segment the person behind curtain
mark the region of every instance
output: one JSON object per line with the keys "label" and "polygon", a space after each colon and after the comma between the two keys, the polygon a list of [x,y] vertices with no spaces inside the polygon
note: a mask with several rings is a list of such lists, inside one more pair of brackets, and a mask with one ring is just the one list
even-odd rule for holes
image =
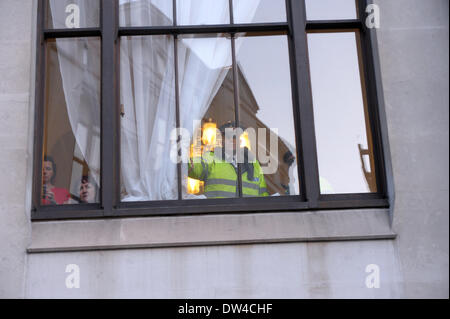
{"label": "person behind curtain", "polygon": [[82,177],[80,186],[79,190],[79,194],[80,202],[83,203],[96,203],[97,201],[98,188],[97,185],[91,176],[86,175]]}
{"label": "person behind curtain", "polygon": [[70,193],[66,189],[62,188],[58,188],[54,186],[57,171],[57,167],[54,159],[50,156],[44,155],[43,168],[42,176],[43,184],[41,205],[59,205],[67,203],[70,199]]}
{"label": "person behind curtain", "polygon": [[[237,145],[236,136],[225,134],[226,128],[236,129],[236,125],[230,122],[219,128],[222,136],[222,147],[210,152],[205,153],[201,158],[195,158],[190,160],[188,174],[190,178],[198,179],[205,182],[205,196],[208,198],[232,198],[237,197],[238,193],[237,184],[238,175],[237,154]],[[246,146],[244,149],[244,161],[241,174],[242,178],[242,195],[245,197],[264,197],[269,195],[263,172],[259,163]],[[233,144],[232,153],[224,146]]]}

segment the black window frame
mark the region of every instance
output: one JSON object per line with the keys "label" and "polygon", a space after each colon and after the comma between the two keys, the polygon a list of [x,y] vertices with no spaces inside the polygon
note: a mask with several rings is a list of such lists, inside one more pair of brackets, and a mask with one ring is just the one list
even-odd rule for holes
{"label": "black window frame", "polygon": [[[307,21],[306,16],[305,0],[286,0],[287,22],[275,23],[233,24],[232,0],[230,0],[230,24],[220,25],[176,26],[176,1],[173,0],[174,25],[161,27],[120,27],[118,18],[119,0],[100,0],[100,24],[98,28],[60,29],[45,29],[46,0],[38,0],[35,112],[32,210],[31,219],[35,221],[73,219],[207,214],[301,211],[336,209],[388,208],[386,169],[382,143],[382,131],[376,82],[372,31],[366,28],[364,21],[366,16],[365,9],[370,0],[357,0],[358,19],[344,20]],[[297,149],[298,167],[301,195],[280,197],[191,200],[179,200],[126,203],[120,201],[120,154],[119,49],[121,36],[133,36],[171,34],[176,39],[181,34],[222,33],[232,34],[232,46],[234,47],[234,34],[249,32],[285,32],[288,38],[291,75],[293,109]],[[40,194],[42,175],[42,152],[43,148],[46,40],[58,38],[72,38],[75,37],[101,37],[101,195],[99,204],[86,204],[46,206],[40,204]],[[330,32],[350,29],[359,30],[363,70],[372,138],[377,184],[377,193],[343,194],[332,194],[326,195],[320,193],[314,119],[307,44],[307,32],[320,30]],[[235,89],[236,119],[239,123],[239,93]],[[233,75],[237,77],[236,56],[233,48]],[[177,125],[179,128],[178,99],[177,95]],[[181,164],[178,164],[178,175],[180,180]],[[235,88],[238,81],[234,81]]]}

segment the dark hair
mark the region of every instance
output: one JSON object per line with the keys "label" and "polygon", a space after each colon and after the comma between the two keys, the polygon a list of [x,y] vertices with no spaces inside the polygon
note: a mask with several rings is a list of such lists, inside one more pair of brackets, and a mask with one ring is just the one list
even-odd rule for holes
{"label": "dark hair", "polygon": [[289,150],[284,154],[283,159],[283,161],[289,166],[290,166],[294,163],[295,159],[295,158],[291,151]]}
{"label": "dark hair", "polygon": [[232,129],[239,128],[243,130],[241,131],[243,131],[247,130],[239,124],[236,124],[236,122],[229,121],[219,127],[219,130],[223,136],[225,136],[225,132],[227,128],[234,128]]}
{"label": "dark hair", "polygon": [[54,182],[56,175],[57,169],[56,164],[54,160],[51,156],[44,155],[44,162],[50,162],[52,163],[53,175],[51,179],[51,183],[54,184]]}
{"label": "dark hair", "polygon": [[92,177],[88,175],[83,175],[81,179],[81,183],[90,183],[94,185],[96,184]]}

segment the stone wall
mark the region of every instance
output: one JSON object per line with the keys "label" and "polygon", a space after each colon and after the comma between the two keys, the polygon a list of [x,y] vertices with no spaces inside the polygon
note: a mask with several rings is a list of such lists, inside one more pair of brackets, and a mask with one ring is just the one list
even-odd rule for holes
{"label": "stone wall", "polygon": [[[34,110],[34,77],[36,0],[1,0],[0,5],[0,136],[2,177],[0,183],[0,298],[87,297],[220,298],[349,298],[353,297],[376,298],[431,297],[448,298],[449,220],[448,144],[449,140],[448,23],[448,0],[377,0],[381,10],[381,27],[378,31],[380,65],[395,187],[393,202],[393,229],[398,235],[395,240],[383,240],[281,243],[271,244],[164,248],[27,254],[31,236],[30,216]],[[81,283],[80,289],[66,289],[66,264],[80,265]],[[367,289],[365,285],[367,264],[377,264],[380,268],[381,285],[379,289]]]}

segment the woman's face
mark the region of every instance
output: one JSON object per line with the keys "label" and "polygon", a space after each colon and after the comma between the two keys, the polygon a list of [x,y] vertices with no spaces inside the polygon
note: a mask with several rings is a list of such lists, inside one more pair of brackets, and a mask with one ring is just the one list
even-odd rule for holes
{"label": "woman's face", "polygon": [[51,180],[54,174],[52,162],[48,161],[44,161],[43,168],[43,181],[45,184],[50,183],[51,183]]}

